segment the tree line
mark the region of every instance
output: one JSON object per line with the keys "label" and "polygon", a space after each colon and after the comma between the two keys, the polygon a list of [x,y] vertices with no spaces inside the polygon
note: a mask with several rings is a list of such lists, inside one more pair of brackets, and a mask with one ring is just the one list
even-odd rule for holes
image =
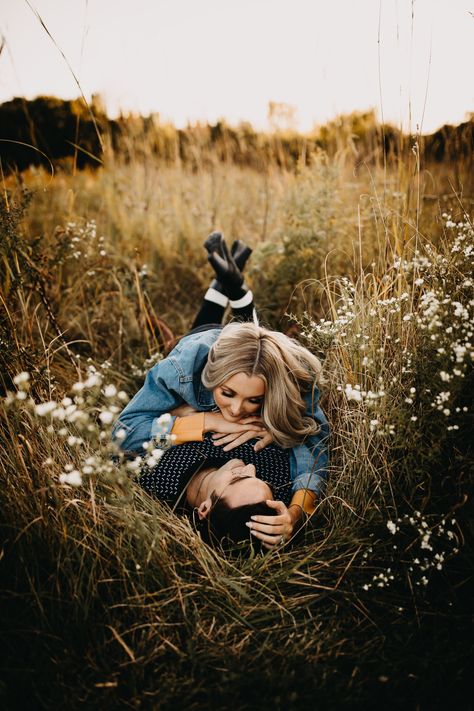
{"label": "tree line", "polygon": [[64,100],[55,97],[41,96],[31,100],[15,98],[0,105],[0,156],[4,173],[41,165],[69,168],[99,167],[110,150],[127,160],[136,160],[150,154],[166,164],[182,163],[193,168],[203,167],[217,160],[264,170],[272,165],[291,170],[300,161],[307,161],[314,150],[321,149],[332,155],[343,153],[353,156],[354,163],[384,161],[399,157],[407,151],[417,150],[426,162],[461,161],[472,164],[474,152],[474,115],[458,126],[445,126],[430,135],[408,136],[393,126],[377,122],[375,111],[357,112],[341,116],[305,135],[292,130],[275,128],[270,132],[257,132],[248,122],[232,128],[222,120],[213,125],[197,124],[181,129],[161,122],[157,113],[147,116],[128,115],[109,120],[98,96],[87,106],[82,99]]}

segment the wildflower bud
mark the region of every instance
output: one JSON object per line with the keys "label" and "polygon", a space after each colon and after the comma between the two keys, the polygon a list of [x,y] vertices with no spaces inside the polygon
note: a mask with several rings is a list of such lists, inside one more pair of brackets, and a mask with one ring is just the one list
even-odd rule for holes
{"label": "wildflower bud", "polygon": [[44,416],[53,412],[57,408],[57,403],[53,401],[48,402],[40,403],[35,406],[35,413],[40,416]]}
{"label": "wildflower bud", "polygon": [[15,376],[13,379],[13,383],[16,385],[25,385],[30,379],[30,375],[27,371],[23,371]]}
{"label": "wildflower bud", "polygon": [[82,483],[82,478],[81,474],[78,470],[74,469],[67,473],[63,473],[59,475],[59,480],[61,484],[68,484],[72,486],[80,486]]}
{"label": "wildflower bud", "polygon": [[105,411],[104,411],[99,414],[99,418],[103,424],[107,425],[112,423],[111,422],[113,421],[114,417],[113,413],[107,410]]}

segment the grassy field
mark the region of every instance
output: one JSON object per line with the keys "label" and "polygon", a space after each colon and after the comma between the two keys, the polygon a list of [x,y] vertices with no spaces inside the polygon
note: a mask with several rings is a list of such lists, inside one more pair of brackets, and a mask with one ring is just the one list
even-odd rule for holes
{"label": "grassy field", "polygon": [[[3,708],[255,709],[359,708],[471,708],[468,694],[472,576],[472,436],[474,233],[471,218],[474,195],[462,193],[463,165],[425,166],[414,145],[395,165],[378,160],[354,166],[350,152],[315,153],[295,171],[255,171],[208,158],[202,167],[164,166],[143,151],[135,162],[108,151],[101,170],[48,173],[37,168],[3,180],[0,247],[1,477],[0,619],[3,655],[0,700]],[[296,336],[323,359],[327,382],[322,401],[332,428],[330,485],[297,547],[251,559],[228,558],[204,546],[190,525],[138,489],[130,465],[111,466],[109,432],[114,416],[140,385],[147,368],[186,330],[211,275],[201,243],[213,228],[246,241],[255,249],[248,270],[263,322]]]}

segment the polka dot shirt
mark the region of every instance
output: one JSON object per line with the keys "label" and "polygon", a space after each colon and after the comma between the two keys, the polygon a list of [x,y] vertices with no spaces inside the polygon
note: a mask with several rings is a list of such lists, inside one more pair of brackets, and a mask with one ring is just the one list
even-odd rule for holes
{"label": "polka dot shirt", "polygon": [[272,490],[275,500],[283,501],[288,507],[291,500],[292,490],[289,461],[289,451],[272,444],[255,453],[253,446],[257,440],[251,440],[226,453],[221,446],[214,445],[210,434],[207,434],[202,442],[189,442],[174,446],[164,452],[158,464],[151,468],[144,464],[138,482],[148,493],[162,501],[175,502],[180,496],[193,474],[202,468],[212,466],[220,467],[232,459],[240,459],[247,464],[255,464],[257,477],[268,484]]}

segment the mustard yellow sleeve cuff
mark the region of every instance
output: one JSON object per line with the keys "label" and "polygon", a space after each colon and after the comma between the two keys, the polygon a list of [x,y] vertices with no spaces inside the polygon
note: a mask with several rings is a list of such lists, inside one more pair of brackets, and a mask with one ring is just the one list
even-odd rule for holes
{"label": "mustard yellow sleeve cuff", "polygon": [[307,489],[300,489],[295,491],[291,500],[290,506],[300,506],[303,512],[309,516],[313,514],[316,508],[317,498],[316,494],[312,491]]}
{"label": "mustard yellow sleeve cuff", "polygon": [[183,417],[177,417],[170,433],[176,436],[174,443],[175,445],[193,441],[203,441],[204,417],[205,413],[197,413],[195,414]]}

